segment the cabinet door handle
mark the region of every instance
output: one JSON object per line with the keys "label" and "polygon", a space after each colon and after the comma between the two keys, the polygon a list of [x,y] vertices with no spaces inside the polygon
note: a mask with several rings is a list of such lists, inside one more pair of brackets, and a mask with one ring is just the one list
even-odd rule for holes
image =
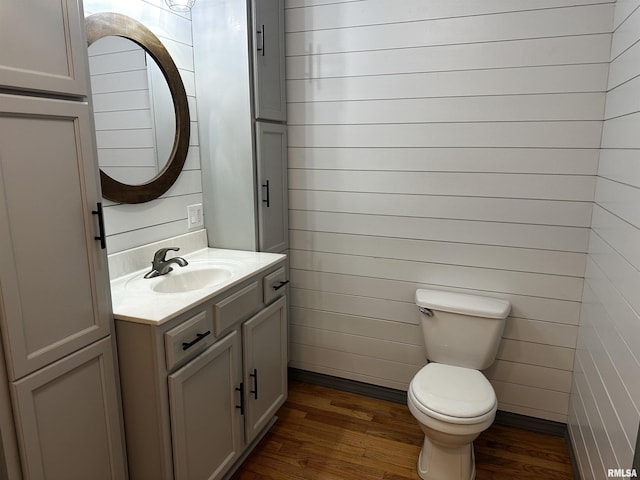
{"label": "cabinet door handle", "polygon": [[198,333],[196,334],[196,338],[190,342],[184,342],[182,343],[182,347],[183,351],[188,349],[197,343],[201,341],[211,333],[211,331],[207,331],[204,333]]}
{"label": "cabinet door handle", "polygon": [[289,283],[289,280],[284,280],[286,281],[282,281],[277,285],[273,285],[272,287],[274,291],[276,291],[280,289],[285,286],[285,285]]}
{"label": "cabinet door handle", "polygon": [[249,391],[251,392],[250,393],[254,394],[254,399],[258,400],[258,378],[257,369],[253,368],[253,373],[250,374],[250,377],[254,378],[254,389]]}
{"label": "cabinet door handle", "polygon": [[266,203],[266,207],[270,207],[270,189],[269,180],[266,180],[266,183],[261,186],[264,188],[266,188],[266,194],[262,201],[264,203]]}
{"label": "cabinet door handle", "polygon": [[92,210],[92,214],[98,216],[99,236],[95,236],[94,239],[100,241],[101,249],[106,249],[106,238],[104,224],[104,219],[102,203],[97,201],[97,210]]}
{"label": "cabinet door handle", "polygon": [[261,30],[257,30],[257,34],[260,35],[261,41],[260,46],[257,47],[257,51],[260,52],[263,57],[265,56],[265,27],[263,23]]}
{"label": "cabinet door handle", "polygon": [[245,410],[244,405],[244,384],[242,381],[239,386],[234,390],[240,392],[240,405],[236,405],[235,408],[239,409],[241,415],[244,415]]}

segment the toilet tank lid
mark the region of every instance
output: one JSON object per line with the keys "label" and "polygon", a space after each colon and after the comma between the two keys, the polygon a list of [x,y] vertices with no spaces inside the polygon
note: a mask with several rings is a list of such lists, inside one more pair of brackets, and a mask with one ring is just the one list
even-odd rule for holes
{"label": "toilet tank lid", "polygon": [[426,289],[417,289],[415,296],[416,304],[420,307],[425,307],[433,310],[466,315],[490,318],[505,319],[508,315],[511,308],[510,302],[506,300],[452,292]]}

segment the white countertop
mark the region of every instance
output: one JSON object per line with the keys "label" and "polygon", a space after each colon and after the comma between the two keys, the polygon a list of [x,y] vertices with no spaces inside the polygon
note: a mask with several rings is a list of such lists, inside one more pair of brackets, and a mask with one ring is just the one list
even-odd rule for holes
{"label": "white countertop", "polygon": [[[119,320],[123,320],[140,323],[159,325],[179,315],[205,301],[239,284],[248,278],[277,264],[285,259],[286,255],[260,252],[206,248],[183,256],[190,263],[198,264],[207,262],[226,261],[234,264],[234,272],[231,277],[217,284],[197,290],[175,293],[159,293],[145,287],[161,280],[163,278],[141,279],[151,269],[148,268],[111,280],[111,292],[114,317]],[[173,265],[173,269],[190,268]]]}

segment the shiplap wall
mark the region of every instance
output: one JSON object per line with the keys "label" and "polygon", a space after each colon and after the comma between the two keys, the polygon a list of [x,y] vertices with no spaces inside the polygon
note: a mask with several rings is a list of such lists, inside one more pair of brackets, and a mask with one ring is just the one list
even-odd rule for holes
{"label": "shiplap wall", "polygon": [[611,468],[632,468],[640,415],[640,153],[640,13],[640,0],[619,0],[615,6],[614,30],[602,142],[599,164],[580,325],[570,406],[569,429],[583,480],[607,478],[607,470]]}
{"label": "shiplap wall", "polygon": [[414,292],[420,286],[510,299],[513,305],[495,365],[486,372],[497,392],[501,410],[565,422],[567,417],[603,117],[614,3],[596,0],[362,0],[356,1],[286,0],[286,38],[289,153],[291,304],[291,362],[294,367],[404,390],[414,374],[425,363]]}
{"label": "shiplap wall", "polygon": [[[113,253],[183,234],[187,232],[187,206],[202,202],[202,188],[197,121],[191,23],[190,14],[170,11],[163,0],[83,0],[85,15],[101,12],[115,12],[127,15],[141,22],[160,39],[171,55],[180,73],[187,93],[191,119],[191,132],[189,152],[183,171],[174,186],[159,199],[138,205],[119,205],[105,200],[105,221],[107,233],[107,246],[109,253]],[[135,89],[137,85],[133,82],[124,82],[125,87]],[[102,135],[100,145],[104,147],[106,135]]]}

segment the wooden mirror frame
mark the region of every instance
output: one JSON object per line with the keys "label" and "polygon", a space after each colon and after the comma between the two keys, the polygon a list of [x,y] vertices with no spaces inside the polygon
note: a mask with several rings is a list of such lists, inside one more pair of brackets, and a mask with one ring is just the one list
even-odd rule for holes
{"label": "wooden mirror frame", "polygon": [[145,184],[131,185],[119,182],[100,170],[100,178],[103,197],[114,202],[131,204],[142,203],[158,198],[172,186],[181,172],[185,162],[189,146],[190,128],[190,119],[186,92],[178,70],[169,53],[159,39],[146,27],[134,19],[118,13],[106,12],[91,15],[85,18],[85,24],[88,46],[101,38],[109,36],[118,36],[129,39],[139,45],[155,60],[167,82],[174,104],[176,130],[172,149],[167,162],[158,175]]}

